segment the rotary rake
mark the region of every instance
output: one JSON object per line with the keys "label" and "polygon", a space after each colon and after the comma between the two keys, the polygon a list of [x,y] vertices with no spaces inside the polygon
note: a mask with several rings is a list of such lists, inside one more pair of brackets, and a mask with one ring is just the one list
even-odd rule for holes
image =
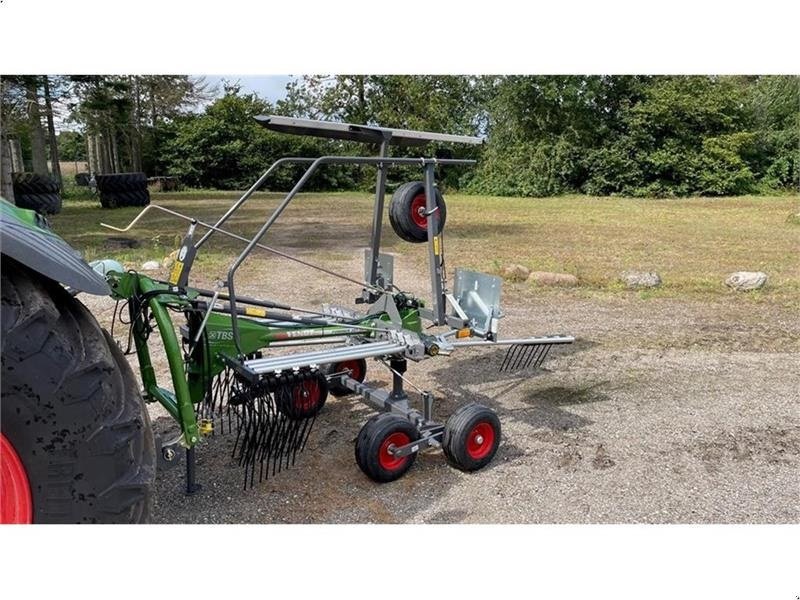
{"label": "rotary rake", "polygon": [[[440,446],[449,462],[466,472],[479,469],[491,461],[501,441],[501,424],[493,409],[473,403],[461,407],[443,424],[433,419],[434,394],[416,387],[406,376],[408,361],[419,363],[469,347],[508,347],[500,371],[515,371],[539,368],[554,346],[574,342],[567,334],[515,339],[499,339],[501,279],[491,275],[456,268],[452,289],[448,288],[444,264],[443,232],[447,207],[435,181],[435,168],[475,164],[473,160],[391,157],[390,146],[410,147],[431,144],[481,144],[482,138],[271,116],[256,117],[259,124],[274,131],[372,144],[380,148],[377,156],[288,157],[277,160],[214,224],[156,205],[147,206],[125,229],[102,224],[117,231],[128,231],[150,211],[161,211],[190,222],[168,281],[158,281],[105,260],[106,277],[117,300],[127,302],[130,331],[138,358],[146,400],[162,404],[181,426],[179,438],[161,441],[162,464],[174,464],[177,447],[187,449],[187,492],[197,490],[194,451],[204,435],[234,434],[233,458],[244,470],[245,488],[294,464],[305,445],[329,393],[338,396],[355,394],[378,412],[362,427],[355,444],[356,463],[367,476],[380,483],[398,479],[411,467],[418,451]],[[314,173],[329,164],[373,166],[378,170],[369,249],[365,250],[363,280],[340,274],[263,244],[266,234]],[[256,248],[349,282],[362,288],[355,302],[366,311],[331,304],[315,310],[237,294],[235,273]],[[430,303],[402,290],[393,282],[393,257],[380,252],[387,174],[393,166],[419,166],[423,179],[397,187],[387,210],[393,230],[406,241],[427,244],[431,293]],[[287,165],[306,165],[304,173],[251,239],[225,230],[225,224],[279,167]],[[213,291],[188,285],[194,257],[214,234],[235,238],[246,245]],[[174,389],[158,386],[148,347],[148,337],[157,330],[164,346]],[[367,359],[373,359],[391,372],[392,386],[388,391],[367,383]],[[181,313],[185,321],[177,336],[170,313]],[[415,403],[404,388],[406,383],[417,389]],[[196,240],[198,226],[206,231]]]}

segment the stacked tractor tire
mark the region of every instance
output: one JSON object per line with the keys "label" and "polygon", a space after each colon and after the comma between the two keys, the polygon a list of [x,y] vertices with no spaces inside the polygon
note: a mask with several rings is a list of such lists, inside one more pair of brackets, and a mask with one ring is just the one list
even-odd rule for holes
{"label": "stacked tractor tire", "polygon": [[18,207],[34,210],[45,215],[59,213],[62,207],[62,200],[58,183],[51,177],[34,173],[23,172],[13,174],[12,178],[15,202]]}
{"label": "stacked tractor tire", "polygon": [[129,206],[143,207],[150,203],[150,197],[147,185],[148,181],[145,173],[137,172],[135,173],[125,173],[96,175],[95,179],[100,198],[101,205],[105,208],[115,208]]}

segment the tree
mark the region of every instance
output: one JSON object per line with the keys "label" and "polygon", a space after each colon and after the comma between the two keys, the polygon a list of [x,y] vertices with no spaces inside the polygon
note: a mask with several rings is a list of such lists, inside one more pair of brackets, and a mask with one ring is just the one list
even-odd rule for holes
{"label": "tree", "polygon": [[32,164],[32,171],[42,175],[48,175],[48,171],[46,153],[44,131],[42,127],[39,102],[39,76],[27,76],[23,78],[25,87],[26,97],[26,109],[29,121],[29,127],[31,148]]}
{"label": "tree", "polygon": [[59,185],[61,185],[62,181],[57,140],[54,122],[53,103],[51,93],[50,76],[46,75],[42,77],[44,98],[45,104],[48,133],[48,141],[50,152],[51,167],[52,173]]}

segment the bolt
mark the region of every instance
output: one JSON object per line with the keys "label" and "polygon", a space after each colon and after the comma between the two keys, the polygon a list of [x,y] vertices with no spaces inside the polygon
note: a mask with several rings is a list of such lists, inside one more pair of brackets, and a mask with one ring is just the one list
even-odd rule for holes
{"label": "bolt", "polygon": [[476,444],[480,445],[481,444],[485,441],[484,440],[483,436],[479,435],[476,435],[474,439]]}
{"label": "bolt", "polygon": [[170,462],[174,459],[176,454],[174,450],[171,447],[167,447],[162,450],[163,457],[166,461]]}

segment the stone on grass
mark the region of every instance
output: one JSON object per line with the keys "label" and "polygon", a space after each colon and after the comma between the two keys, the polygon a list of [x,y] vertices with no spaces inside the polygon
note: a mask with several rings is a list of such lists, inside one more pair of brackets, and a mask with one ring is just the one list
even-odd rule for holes
{"label": "stone on grass", "polygon": [[625,285],[627,289],[638,289],[655,288],[660,286],[662,282],[661,278],[658,273],[653,272],[627,271],[621,274],[621,280]]}
{"label": "stone on grass", "polygon": [[530,273],[528,281],[543,286],[571,287],[579,285],[579,280],[575,275],[563,273],[545,272],[534,271]]}
{"label": "stone on grass", "polygon": [[528,268],[518,264],[511,264],[501,268],[500,275],[505,279],[512,281],[523,281],[527,280],[530,274],[530,270]]}
{"label": "stone on grass", "polygon": [[725,285],[737,291],[749,291],[762,288],[767,283],[767,274],[763,272],[753,272],[742,271],[731,273],[725,281]]}
{"label": "stone on grass", "polygon": [[145,262],[141,267],[141,271],[150,271],[157,270],[162,267],[159,262],[154,260],[150,260]]}

